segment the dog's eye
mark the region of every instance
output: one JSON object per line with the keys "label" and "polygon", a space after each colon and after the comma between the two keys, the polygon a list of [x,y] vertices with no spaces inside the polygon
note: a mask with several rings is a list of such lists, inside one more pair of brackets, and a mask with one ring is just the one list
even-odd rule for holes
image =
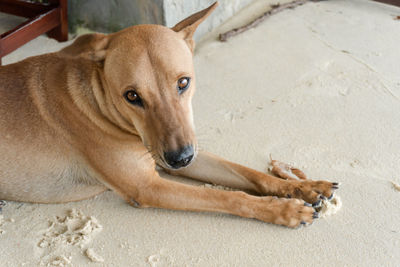
{"label": "dog's eye", "polygon": [[143,103],[141,99],[137,93],[133,90],[129,90],[125,92],[124,96],[127,101],[132,104],[135,105],[143,107]]}
{"label": "dog's eye", "polygon": [[177,85],[178,93],[180,94],[182,93],[189,87],[190,83],[190,78],[188,77],[183,77],[179,79]]}

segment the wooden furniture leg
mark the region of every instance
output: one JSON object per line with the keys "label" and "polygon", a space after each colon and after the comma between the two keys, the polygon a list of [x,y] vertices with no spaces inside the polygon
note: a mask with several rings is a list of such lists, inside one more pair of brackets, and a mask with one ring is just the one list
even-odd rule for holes
{"label": "wooden furniture leg", "polygon": [[44,33],[48,33],[48,36],[59,41],[66,41],[68,38],[67,2],[67,0],[49,0],[47,4],[38,3],[34,3],[18,0],[0,0],[0,12],[28,18],[28,20],[11,30],[0,35],[0,66],[1,64],[1,58],[15,50],[26,43]]}
{"label": "wooden furniture leg", "polygon": [[396,6],[400,6],[400,0],[374,0],[374,1],[383,3]]}

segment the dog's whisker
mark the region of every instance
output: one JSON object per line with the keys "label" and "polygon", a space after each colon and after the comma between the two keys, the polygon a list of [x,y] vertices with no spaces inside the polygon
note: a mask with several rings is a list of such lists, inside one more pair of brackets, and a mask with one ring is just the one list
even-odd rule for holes
{"label": "dog's whisker", "polygon": [[198,138],[197,142],[200,144],[212,144],[213,140],[209,139],[201,139],[199,140]]}
{"label": "dog's whisker", "polygon": [[196,139],[198,140],[199,139],[207,139],[212,138],[208,135],[196,135]]}
{"label": "dog's whisker", "polygon": [[200,151],[208,151],[206,149],[200,146],[197,146],[197,150]]}
{"label": "dog's whisker", "polygon": [[141,158],[145,156],[146,154],[150,153],[151,150],[147,149],[146,151],[141,154],[140,155]]}
{"label": "dog's whisker", "polygon": [[207,136],[207,138],[210,134],[211,133],[207,132],[202,133],[196,132],[197,139],[198,137],[202,137]]}
{"label": "dog's whisker", "polygon": [[209,147],[213,145],[213,142],[209,141],[210,142],[199,142],[198,141],[197,146],[202,149],[206,147]]}
{"label": "dog's whisker", "polygon": [[149,157],[155,160],[157,158],[158,154],[156,153],[151,145],[146,145],[147,151],[145,152],[141,155],[138,157],[141,159],[145,158],[147,156],[151,156]]}

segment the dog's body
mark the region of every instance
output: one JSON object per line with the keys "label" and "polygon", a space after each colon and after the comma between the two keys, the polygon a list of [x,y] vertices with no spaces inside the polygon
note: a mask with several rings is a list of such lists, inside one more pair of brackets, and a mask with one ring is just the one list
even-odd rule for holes
{"label": "dog's body", "polygon": [[[215,8],[215,4],[209,8],[193,15],[176,25],[172,30],[162,26],[152,25],[135,26],[111,35],[95,34],[82,36],[71,45],[58,52],[30,58],[15,64],[0,68],[0,199],[46,203],[75,201],[91,197],[110,188],[117,192],[129,203],[137,207],[157,207],[184,210],[224,212],[296,228],[300,223],[311,223],[315,215],[313,208],[304,203],[317,203],[321,195],[327,197],[331,196],[337,184],[324,181],[297,181],[280,179],[227,161],[205,152],[197,153],[192,116],[191,101],[195,87],[195,81],[192,60],[193,45],[192,36],[197,27]],[[160,178],[155,168],[157,163],[170,173],[213,183],[256,192],[262,195],[274,195],[282,198],[252,196],[243,192],[229,192],[181,184]],[[295,198],[287,199],[288,194]]]}

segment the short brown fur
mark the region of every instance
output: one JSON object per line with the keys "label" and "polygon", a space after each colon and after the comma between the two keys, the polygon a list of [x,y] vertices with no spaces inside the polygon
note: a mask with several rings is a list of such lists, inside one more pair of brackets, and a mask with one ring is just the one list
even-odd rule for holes
{"label": "short brown fur", "polygon": [[[232,163],[206,152],[197,152],[192,113],[191,101],[195,88],[195,78],[192,59],[194,44],[192,37],[197,27],[216,7],[217,3],[184,20],[171,29],[155,25],[144,25],[134,26],[113,34],[92,34],[81,36],[71,45],[58,52],[29,58],[11,65],[0,67],[0,187],[0,199],[42,203],[55,203],[82,200],[100,193],[108,188],[112,189],[134,206],[199,211],[217,211],[293,227],[313,221],[314,209],[303,204],[317,202],[320,196],[329,197],[333,192],[334,184],[324,181],[300,181],[284,180]],[[280,197],[250,195],[243,192],[231,192],[187,185],[163,179],[155,169],[157,163],[171,174],[180,175],[203,181],[255,192],[261,195],[271,195]],[[194,145],[197,157],[189,167],[176,170],[169,168],[162,155],[165,151],[172,150],[187,144]],[[123,97],[125,90],[135,89],[144,101],[144,108],[131,105]],[[192,77],[190,88],[180,96],[177,92],[176,83],[181,76]]]}

